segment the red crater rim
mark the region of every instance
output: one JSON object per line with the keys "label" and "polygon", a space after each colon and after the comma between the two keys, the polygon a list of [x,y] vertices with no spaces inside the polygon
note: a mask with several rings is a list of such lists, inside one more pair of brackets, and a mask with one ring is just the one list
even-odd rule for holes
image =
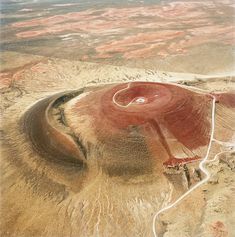
{"label": "red crater rim", "polygon": [[[211,126],[211,113],[212,97],[185,89],[177,85],[151,82],[132,82],[115,85],[108,85],[92,92],[83,97],[74,98],[66,110],[66,115],[69,122],[77,135],[89,144],[93,143],[90,134],[96,137],[96,141],[101,144],[109,150],[117,150],[124,154],[127,148],[127,154],[133,148],[131,147],[138,139],[143,138],[141,142],[145,144],[150,155],[154,159],[160,160],[164,165],[169,166],[181,165],[190,162],[201,159],[201,155],[197,153],[197,149],[209,145]],[[191,155],[181,158],[177,158],[176,147],[183,147],[195,155]],[[155,143],[155,155],[152,154],[153,143]],[[127,158],[121,158],[126,161],[129,155],[125,154]],[[122,147],[130,146],[122,150]],[[132,131],[135,126],[135,132]],[[143,157],[138,158],[143,160]]]}
{"label": "red crater rim", "polygon": [[129,83],[126,88],[122,89],[121,89],[114,94],[113,99],[113,103],[117,105],[118,107],[127,108],[129,112],[129,110],[141,110],[145,109],[147,110],[150,106],[154,106],[155,110],[158,106],[160,108],[167,104],[171,99],[171,94],[170,90],[163,86],[149,83],[145,85],[136,83],[138,84]]}

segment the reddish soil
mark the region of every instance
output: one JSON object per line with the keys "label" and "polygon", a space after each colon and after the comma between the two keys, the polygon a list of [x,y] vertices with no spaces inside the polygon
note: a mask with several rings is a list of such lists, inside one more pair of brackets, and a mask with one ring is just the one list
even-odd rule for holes
{"label": "reddish soil", "polygon": [[138,129],[143,136],[152,139],[150,140],[158,139],[161,145],[165,150],[169,158],[164,164],[168,166],[173,166],[190,162],[200,159],[198,156],[180,159],[174,157],[168,144],[168,138],[172,138],[176,139],[178,143],[182,144],[190,150],[194,150],[202,146],[206,146],[209,142],[211,125],[210,126],[211,105],[212,97],[193,92],[174,85],[148,82],[133,82],[130,84],[127,83],[105,88],[78,100],[72,109],[75,116],[88,116],[94,121],[91,125],[100,140],[103,140],[112,133],[112,137],[119,136],[125,137],[130,135],[129,126],[139,127]]}
{"label": "reddish soil", "polygon": [[[27,38],[32,39],[54,35],[72,33],[81,34],[81,39],[86,33],[86,42],[89,42],[89,48],[95,52],[91,56],[89,53],[89,58],[102,59],[114,58],[116,55],[125,59],[151,58],[156,56],[163,58],[171,55],[186,54],[190,49],[204,44],[213,43],[224,45],[234,45],[235,41],[234,33],[234,27],[231,21],[227,16],[232,12],[234,7],[230,1],[224,2],[222,7],[220,3],[214,2],[203,2],[173,2],[162,5],[158,5],[135,7],[91,9],[78,12],[74,12],[46,17],[35,18],[30,20],[13,23],[10,27],[18,29],[15,33],[18,38]],[[221,19],[215,21],[214,19]]]}

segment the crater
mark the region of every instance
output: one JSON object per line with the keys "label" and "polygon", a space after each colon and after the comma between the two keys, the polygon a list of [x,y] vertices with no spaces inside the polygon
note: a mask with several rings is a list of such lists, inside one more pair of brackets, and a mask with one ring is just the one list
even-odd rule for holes
{"label": "crater", "polygon": [[47,155],[49,153],[54,160],[67,161],[89,167],[97,167],[109,174],[123,175],[128,174],[142,174],[149,173],[167,168],[183,166],[188,163],[195,162],[203,158],[210,139],[211,123],[212,96],[195,92],[173,84],[150,82],[131,82],[119,84],[110,84],[98,87],[85,88],[80,90],[55,95],[40,102],[27,113],[35,117],[26,119],[26,126],[36,149]]}

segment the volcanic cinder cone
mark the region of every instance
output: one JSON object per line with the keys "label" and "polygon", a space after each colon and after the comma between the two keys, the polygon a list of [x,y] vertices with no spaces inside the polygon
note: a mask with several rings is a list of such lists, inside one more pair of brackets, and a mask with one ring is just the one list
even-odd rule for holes
{"label": "volcanic cinder cone", "polygon": [[[155,167],[180,165],[200,159],[202,154],[197,152],[198,148],[207,146],[210,138],[211,122],[211,113],[212,97],[208,95],[196,93],[178,86],[168,84],[144,82],[133,82],[116,85],[108,85],[100,89],[92,90],[74,98],[65,105],[65,117],[69,126],[85,147],[89,147],[90,157],[94,157],[95,153],[99,163],[104,168],[112,172],[116,171],[129,172],[139,170],[149,171]],[[184,154],[183,150],[189,151]]]}

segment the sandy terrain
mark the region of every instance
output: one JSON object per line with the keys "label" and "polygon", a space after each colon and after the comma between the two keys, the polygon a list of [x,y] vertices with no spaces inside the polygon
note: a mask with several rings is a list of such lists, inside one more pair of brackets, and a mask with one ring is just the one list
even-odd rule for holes
{"label": "sandy terrain", "polygon": [[[234,70],[234,45],[235,41],[234,30],[234,5],[233,1],[208,0],[204,1],[200,0],[172,1],[102,1],[83,1],[78,4],[69,4],[63,5],[51,4],[48,0],[45,4],[31,3],[27,2],[27,8],[19,3],[6,4],[6,9],[1,16],[2,20],[1,45],[2,50],[10,50],[19,52],[66,59],[101,63],[139,68],[163,70],[163,71],[186,72],[201,74],[229,73]],[[7,10],[12,8],[12,11]]]}
{"label": "sandy terrain", "polygon": [[[90,63],[11,52],[5,52],[2,60],[1,85],[2,102],[1,107],[2,118],[1,129],[1,236],[18,237],[89,236],[154,236],[154,229],[158,236],[169,237],[177,236],[181,237],[230,237],[234,236],[235,215],[233,198],[235,189],[234,182],[234,131],[235,109],[217,102],[215,109],[215,131],[208,159],[216,159],[206,165],[211,177],[206,183],[201,185],[176,205],[158,216],[153,224],[154,217],[159,210],[175,201],[206,177],[198,168],[199,162],[195,162],[179,168],[165,168],[158,166],[154,172],[128,174],[120,172],[116,175],[105,172],[92,162],[84,166],[60,160],[62,154],[57,152],[53,159],[36,149],[25,128],[31,126],[42,118],[43,110],[29,114],[28,112],[39,105],[50,96],[67,91],[99,86],[107,83],[135,81],[174,83],[184,86],[196,92],[202,89],[210,93],[228,92],[235,89],[233,76],[206,76],[195,74],[184,74],[145,69]],[[28,113],[30,120],[24,120]],[[45,132],[38,129],[39,134]]]}

